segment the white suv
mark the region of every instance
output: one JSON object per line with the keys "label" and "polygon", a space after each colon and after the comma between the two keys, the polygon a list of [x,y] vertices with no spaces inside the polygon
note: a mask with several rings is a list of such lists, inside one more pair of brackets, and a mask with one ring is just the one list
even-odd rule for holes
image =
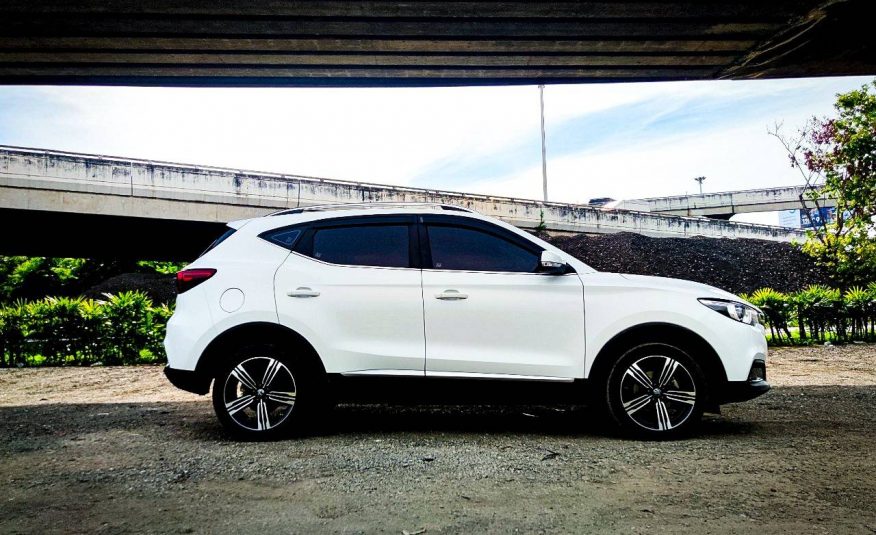
{"label": "white suv", "polygon": [[215,411],[224,426],[239,437],[267,438],[302,430],[318,410],[340,400],[441,402],[594,403],[608,412],[621,429],[644,437],[675,437],[692,429],[706,410],[716,410],[720,404],[749,399],[766,392],[765,364],[767,349],[759,310],[734,295],[706,285],[674,279],[597,272],[570,255],[518,228],[460,207],[432,204],[376,204],[291,209],[263,217],[229,223],[229,229],[197,260],[177,275],[178,303],[166,330],[167,376],[176,387],[204,395],[212,386]]}

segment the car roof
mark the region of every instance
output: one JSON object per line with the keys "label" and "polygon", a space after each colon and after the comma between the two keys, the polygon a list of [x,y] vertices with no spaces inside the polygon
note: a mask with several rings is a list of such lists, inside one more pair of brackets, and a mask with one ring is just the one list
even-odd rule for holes
{"label": "car roof", "polygon": [[228,226],[237,229],[247,226],[251,230],[262,231],[302,223],[338,217],[426,213],[438,213],[462,215],[478,218],[487,218],[472,209],[447,204],[414,202],[405,203],[393,202],[374,202],[372,203],[357,203],[326,205],[320,205],[282,210],[259,217],[229,222]]}
{"label": "car roof", "polygon": [[422,202],[373,202],[369,203],[350,203],[318,205],[282,210],[267,215],[270,216],[277,216],[313,212],[325,212],[347,210],[360,210],[364,209],[373,210],[385,210],[400,209],[404,210],[421,209],[475,213],[475,211],[464,207],[449,204]]}

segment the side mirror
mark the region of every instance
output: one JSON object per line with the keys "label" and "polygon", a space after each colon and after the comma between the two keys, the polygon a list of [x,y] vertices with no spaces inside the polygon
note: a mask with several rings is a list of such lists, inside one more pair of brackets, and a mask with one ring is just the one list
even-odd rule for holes
{"label": "side mirror", "polygon": [[557,254],[551,251],[546,250],[541,252],[540,261],[539,272],[554,275],[561,275],[567,273],[568,267],[567,263]]}

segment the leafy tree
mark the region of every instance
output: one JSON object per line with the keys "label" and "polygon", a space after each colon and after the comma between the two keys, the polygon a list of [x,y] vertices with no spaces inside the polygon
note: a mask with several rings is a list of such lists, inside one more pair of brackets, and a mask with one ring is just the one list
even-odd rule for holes
{"label": "leafy tree", "polygon": [[13,257],[4,257],[0,263],[0,275],[3,279],[0,283],[0,289],[3,293],[4,300],[12,300],[34,287],[41,287],[45,288],[51,286],[52,273],[46,264],[46,259],[42,257],[29,257],[15,256]]}
{"label": "leafy tree", "polygon": [[57,258],[14,256],[0,256],[0,303],[8,303],[18,299],[34,300],[49,296],[78,296],[100,282],[120,274],[133,272],[154,273],[165,275],[174,274],[185,266],[185,263],[150,261],[140,261],[72,258]]}
{"label": "leafy tree", "polygon": [[819,209],[823,198],[833,198],[836,202],[836,216],[833,222],[815,225],[802,249],[826,267],[840,287],[847,288],[857,284],[865,285],[876,278],[876,93],[876,81],[857,90],[837,95],[835,106],[836,116],[831,118],[812,118],[796,139],[789,139],[780,134],[780,124],[770,133],[780,140],[788,152],[792,166],[800,170],[808,187],[801,199],[806,214],[812,208]]}
{"label": "leafy tree", "polygon": [[102,264],[83,259],[12,256],[0,256],[0,302],[23,298],[29,299],[49,295],[72,295],[82,290],[84,285],[91,283],[94,276],[102,276],[101,269]]}
{"label": "leafy tree", "polygon": [[169,274],[173,275],[184,268],[188,262],[153,261],[146,260],[137,262],[138,267],[144,268],[148,271],[154,271],[161,274]]}
{"label": "leafy tree", "polygon": [[80,272],[87,263],[87,260],[79,258],[57,258],[52,260],[49,269],[61,283],[77,279]]}

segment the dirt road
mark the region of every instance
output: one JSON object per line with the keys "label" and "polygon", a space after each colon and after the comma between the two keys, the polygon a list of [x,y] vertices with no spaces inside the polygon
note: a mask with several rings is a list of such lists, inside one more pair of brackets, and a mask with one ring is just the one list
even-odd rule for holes
{"label": "dirt road", "polygon": [[174,390],[164,380],[158,367],[18,370],[0,370],[0,533],[100,532],[201,533],[247,532],[426,533],[875,533],[876,524],[876,345],[775,351],[768,369],[775,390],[758,400],[725,408],[722,416],[708,416],[698,437],[681,442],[645,443],[616,438],[594,424],[585,409],[559,411],[548,408],[414,408],[343,406],[333,413],[329,431],[310,438],[274,443],[234,443],[221,433],[207,399]]}

